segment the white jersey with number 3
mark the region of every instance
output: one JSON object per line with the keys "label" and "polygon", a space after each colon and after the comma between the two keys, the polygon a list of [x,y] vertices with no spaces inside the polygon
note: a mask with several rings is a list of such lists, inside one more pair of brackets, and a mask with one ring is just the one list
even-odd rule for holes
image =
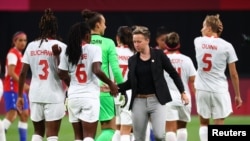
{"label": "white jersey with number 3", "polygon": [[229,63],[232,63],[237,61],[238,59],[232,44],[226,41],[221,38],[209,37],[205,36],[203,37],[199,37],[195,38],[194,43],[195,47],[197,64],[198,66],[197,75],[195,79],[195,85],[196,89],[201,90],[213,92],[223,92],[228,91],[228,82],[225,73],[226,68]]}
{"label": "white jersey with number 3", "polygon": [[62,50],[62,51],[66,49],[66,45],[63,43],[57,40],[52,40],[48,39],[47,41],[44,40],[40,46],[41,40],[34,41],[29,43],[25,51],[24,55],[22,59],[22,62],[30,65],[30,67],[32,75],[29,92],[29,99],[31,102],[52,103],[59,103],[63,102],[65,98],[65,94],[63,88],[62,82],[58,76],[57,73],[57,64],[54,55],[53,57],[52,47],[54,44],[58,44],[58,45]]}
{"label": "white jersey with number 3", "polygon": [[[190,57],[187,56],[180,53],[175,53],[171,54],[167,54],[171,62],[171,63],[176,70],[180,76],[182,80],[186,94],[188,95],[189,99],[191,99],[191,97],[188,83],[189,81],[189,77],[197,75],[196,74],[196,70],[192,61]],[[168,85],[170,92],[171,96],[173,100],[174,105],[177,105],[182,104],[183,106],[181,99],[181,95],[178,89],[172,79],[167,72],[164,72],[164,75]]]}
{"label": "white jersey with number 3", "polygon": [[96,62],[102,62],[102,53],[101,48],[95,45],[90,44],[86,44],[82,46],[82,54],[79,61],[77,65],[73,65],[68,62],[68,56],[66,56],[64,52],[59,65],[59,69],[68,71],[71,79],[69,88],[68,89],[68,98],[85,97],[95,98],[99,98],[100,88],[99,84],[99,80],[96,75],[92,72],[92,64]]}

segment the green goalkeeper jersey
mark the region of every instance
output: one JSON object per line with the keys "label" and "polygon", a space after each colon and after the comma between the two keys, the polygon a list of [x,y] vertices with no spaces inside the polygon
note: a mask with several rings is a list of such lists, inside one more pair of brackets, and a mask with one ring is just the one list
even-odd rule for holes
{"label": "green goalkeeper jersey", "polygon": [[117,52],[116,53],[116,48],[115,44],[113,40],[96,34],[92,34],[91,39],[91,44],[94,44],[100,46],[102,50],[102,66],[101,68],[104,73],[110,78],[111,78],[110,69],[111,68],[113,75],[113,76],[115,80],[118,84],[123,82],[123,78],[121,70],[119,66]]}

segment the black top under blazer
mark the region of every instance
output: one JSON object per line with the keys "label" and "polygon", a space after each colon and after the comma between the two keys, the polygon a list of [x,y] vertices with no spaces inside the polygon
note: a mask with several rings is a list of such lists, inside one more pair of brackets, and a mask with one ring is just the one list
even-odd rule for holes
{"label": "black top under blazer", "polygon": [[[160,104],[164,105],[168,102],[172,101],[171,95],[170,94],[167,83],[164,77],[164,70],[169,73],[170,76],[174,81],[176,85],[180,92],[181,93],[185,92],[184,91],[184,87],[181,79],[179,75],[175,69],[172,65],[169,58],[164,54],[162,50],[151,48],[150,47],[151,63],[152,74],[156,91],[156,96]],[[140,53],[136,53],[136,54],[130,57],[128,61],[128,70],[129,68],[128,77],[127,79],[124,83],[118,84],[119,90],[119,92],[123,92],[127,90],[132,89],[132,95],[131,102],[128,109],[132,109],[133,103],[135,98],[137,94],[137,85],[141,85],[137,83],[137,79],[135,74],[135,70],[137,62],[137,58],[139,57]]]}

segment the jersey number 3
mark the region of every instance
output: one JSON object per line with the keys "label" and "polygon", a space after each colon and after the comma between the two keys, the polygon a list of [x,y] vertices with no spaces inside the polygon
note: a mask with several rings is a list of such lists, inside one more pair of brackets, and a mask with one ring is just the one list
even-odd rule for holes
{"label": "jersey number 3", "polygon": [[48,77],[49,71],[48,70],[49,66],[47,60],[40,60],[39,63],[39,65],[42,65],[44,67],[42,68],[43,74],[39,74],[40,81],[41,80],[46,80]]}
{"label": "jersey number 3", "polygon": [[212,63],[211,60],[212,54],[205,53],[202,59],[202,61],[206,64],[208,65],[205,67],[203,67],[203,71],[210,71],[212,67]]}

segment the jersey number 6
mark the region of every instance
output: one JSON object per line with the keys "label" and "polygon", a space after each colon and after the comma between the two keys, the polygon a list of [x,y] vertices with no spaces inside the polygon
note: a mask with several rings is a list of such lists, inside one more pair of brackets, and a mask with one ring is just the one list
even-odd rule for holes
{"label": "jersey number 6", "polygon": [[85,69],[84,71],[85,65],[83,64],[79,64],[78,66],[77,64],[76,73],[76,77],[79,83],[85,83],[87,80],[87,75]]}

